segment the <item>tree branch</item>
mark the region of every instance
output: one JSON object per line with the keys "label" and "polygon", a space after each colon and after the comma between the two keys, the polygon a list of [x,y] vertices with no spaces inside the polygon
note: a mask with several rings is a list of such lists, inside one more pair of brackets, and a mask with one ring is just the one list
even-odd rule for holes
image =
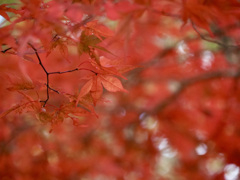
{"label": "tree branch", "polygon": [[194,84],[205,81],[220,78],[239,78],[240,76],[240,69],[236,71],[232,70],[222,71],[210,72],[193,77],[179,81],[179,85],[176,91],[171,95],[161,102],[153,109],[148,112],[150,114],[156,114],[163,110],[165,108],[177,98],[186,88]]}
{"label": "tree branch", "polygon": [[76,68],[71,70],[65,71],[59,72],[61,71],[57,72],[51,72],[48,74],[61,74],[68,73],[72,72],[77,71],[80,69]]}
{"label": "tree branch", "polygon": [[[49,73],[48,72],[42,63],[41,59],[37,51],[37,50],[32,44],[28,43],[28,44],[34,51],[36,55],[40,65],[44,71],[47,77],[47,84],[46,82],[47,90],[47,96],[46,100],[42,101],[40,101],[44,103],[43,106],[44,108],[46,104],[49,99],[49,88],[50,90],[49,85]],[[51,89],[52,91],[52,88]]]}
{"label": "tree branch", "polygon": [[8,51],[12,49],[12,47],[10,47],[6,49],[1,51],[2,53],[6,53]]}
{"label": "tree branch", "polygon": [[55,74],[62,74],[74,72],[74,71],[85,70],[89,71],[95,74],[98,74],[94,71],[86,68],[76,68],[71,70],[63,71],[52,72],[48,72],[42,62],[37,50],[32,44],[28,43],[29,46],[34,50],[35,54],[36,55],[40,65],[44,71],[46,75],[47,83],[45,84],[47,88],[47,95],[46,100],[42,101],[40,101],[44,103],[43,106],[44,108],[46,105],[46,104],[48,101],[50,97],[49,92],[49,90],[51,90],[59,94],[60,94],[59,91],[56,90],[50,87],[49,82],[50,84],[49,80],[49,76]]}
{"label": "tree branch", "polygon": [[95,74],[98,74],[94,71],[86,68],[76,68],[74,69],[65,71],[59,72],[61,71],[56,72],[52,72],[48,73],[49,75],[54,74],[63,74],[72,72],[82,70],[86,70],[91,72]]}
{"label": "tree branch", "polygon": [[195,24],[191,21],[192,26],[193,28],[201,38],[202,39],[209,42],[214,43],[220,46],[225,47],[226,47],[230,48],[228,47],[233,48],[239,48],[239,46],[237,45],[225,44],[221,42],[211,39],[208,38],[201,34],[199,30],[197,28]]}

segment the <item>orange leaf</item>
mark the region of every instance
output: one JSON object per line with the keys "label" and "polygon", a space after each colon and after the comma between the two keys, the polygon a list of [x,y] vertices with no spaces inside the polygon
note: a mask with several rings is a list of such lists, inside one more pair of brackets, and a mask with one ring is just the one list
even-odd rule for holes
{"label": "orange leaf", "polygon": [[81,97],[85,96],[88,92],[89,93],[93,85],[93,80],[91,79],[82,87],[77,99],[76,103],[77,105]]}
{"label": "orange leaf", "polygon": [[90,92],[91,92],[91,95],[93,99],[94,103],[95,106],[96,104],[96,103],[101,97],[103,92],[103,88],[102,86],[101,81],[98,77],[100,76],[95,76],[93,80],[93,84],[92,88]]}
{"label": "orange leaf", "polygon": [[98,37],[102,37],[100,36],[106,37],[110,37],[114,35],[114,33],[107,27],[102,24],[98,23],[98,21],[94,20],[96,21],[92,21],[88,23],[87,23],[86,27],[90,29],[90,31],[91,31]]}
{"label": "orange leaf", "polygon": [[99,75],[99,79],[100,78],[105,89],[111,92],[115,92],[119,91],[128,92],[128,91],[124,89],[120,80],[113,76],[105,75]]}

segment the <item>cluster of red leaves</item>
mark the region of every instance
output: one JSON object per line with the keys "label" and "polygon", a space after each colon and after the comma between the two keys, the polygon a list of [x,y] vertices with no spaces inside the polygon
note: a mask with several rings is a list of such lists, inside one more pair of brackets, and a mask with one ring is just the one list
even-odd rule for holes
{"label": "cluster of red leaves", "polygon": [[[1,117],[5,116],[9,113],[21,109],[20,112],[23,110],[31,111],[37,116],[40,121],[53,123],[61,122],[66,118],[74,116],[83,116],[94,112],[93,106],[101,99],[103,91],[103,87],[110,92],[126,91],[123,87],[121,82],[117,77],[123,77],[122,73],[128,70],[130,66],[118,66],[115,59],[108,59],[100,51],[111,53],[101,45],[107,37],[112,36],[113,32],[108,28],[96,20],[92,21],[94,15],[90,14],[85,14],[86,18],[82,18],[84,13],[83,9],[85,6],[78,3],[74,4],[65,1],[59,2],[52,1],[45,3],[41,1],[34,1],[34,3],[28,3],[23,1],[21,5],[21,9],[13,11],[11,8],[6,8],[6,4],[2,5],[7,11],[15,12],[19,17],[8,25],[0,29],[3,31],[8,28],[8,36],[4,36],[1,40],[1,44],[6,44],[7,48],[12,47],[9,51],[4,53],[13,54],[30,62],[41,65],[39,71],[42,71],[41,77],[37,78],[40,72],[32,73],[33,68],[32,64],[25,64],[25,62],[18,62],[20,71],[21,81],[12,77],[13,73],[8,73],[9,79],[12,85],[6,89],[20,93],[23,97],[23,103],[14,106],[2,114]],[[82,86],[79,94],[76,90],[78,86],[72,87],[68,85],[65,91],[54,89],[54,80],[50,80],[44,76],[44,71],[46,76],[70,73],[74,71],[88,71],[83,74],[72,77],[78,81],[85,80],[86,84]],[[49,97],[54,92],[69,98],[68,102],[58,103],[47,103],[48,100],[55,100]],[[62,56],[61,63],[56,62],[56,54],[55,49],[59,49],[60,55]],[[61,71],[64,67],[63,62],[67,68],[75,65],[75,69]],[[37,94],[38,99],[32,97],[33,91]],[[41,100],[44,95],[48,97],[45,101]],[[47,86],[47,93],[43,93],[42,89],[46,89]],[[17,33],[16,37],[11,34]],[[10,20],[6,13],[7,20]],[[12,38],[15,40],[9,43]],[[76,52],[67,52],[70,50]],[[87,55],[82,57],[83,53]],[[84,106],[80,109],[78,106]],[[48,71],[52,68],[52,72]],[[36,55],[35,58],[32,54]],[[78,57],[82,58],[77,60]],[[69,80],[69,77],[65,80]]]}
{"label": "cluster of red leaves", "polygon": [[[17,0],[12,4],[0,4],[0,15],[7,20],[0,25],[0,76],[2,80],[0,84],[0,127],[0,177],[4,179],[151,179],[222,179],[232,172],[227,168],[230,164],[239,175],[240,158],[239,133],[240,81],[239,56],[239,22],[240,3],[235,0],[132,0],[109,1],[101,0],[35,0],[30,2],[26,0]],[[125,82],[123,87],[121,80]]]}

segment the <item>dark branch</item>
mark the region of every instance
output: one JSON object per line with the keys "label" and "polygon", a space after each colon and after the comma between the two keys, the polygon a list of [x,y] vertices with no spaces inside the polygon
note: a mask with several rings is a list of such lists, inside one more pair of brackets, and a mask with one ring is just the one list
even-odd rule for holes
{"label": "dark branch", "polygon": [[28,43],[29,46],[34,50],[40,65],[41,65],[42,69],[44,70],[47,75],[48,75],[48,73],[44,66],[43,65],[38,53],[37,50],[32,44]]}
{"label": "dark branch", "polygon": [[71,70],[59,72],[51,72],[48,74],[62,74],[71,72],[78,71],[80,69],[76,68]]}
{"label": "dark branch", "polygon": [[47,77],[47,84],[46,82],[47,90],[47,96],[46,100],[42,101],[39,101],[44,103],[43,106],[44,108],[46,104],[49,99],[49,88],[50,90],[49,85],[49,73],[48,72],[42,63],[41,59],[37,51],[37,50],[32,44],[28,43],[28,44],[34,51],[36,55],[40,65],[44,71]]}
{"label": "dark branch", "polygon": [[59,72],[61,71],[57,72],[52,72],[48,73],[49,75],[54,74],[61,74],[68,73],[81,70],[85,70],[95,73],[93,74],[98,74],[94,71],[89,69],[83,68],[76,68],[71,70],[65,71]]}
{"label": "dark branch", "polygon": [[32,44],[28,43],[29,46],[34,50],[35,54],[36,55],[40,65],[44,71],[46,75],[47,81],[46,79],[47,83],[45,84],[47,88],[46,92],[47,90],[47,95],[46,100],[42,101],[39,101],[44,103],[43,106],[44,108],[45,106],[48,101],[50,96],[49,94],[49,90],[51,90],[59,94],[60,94],[59,91],[56,90],[50,87],[49,76],[55,74],[63,74],[72,72],[82,70],[86,70],[91,72],[97,75],[98,74],[94,71],[86,68],[77,68],[70,70],[64,71],[52,72],[48,72],[44,66],[39,55],[37,50]]}
{"label": "dark branch", "polygon": [[8,51],[12,49],[12,47],[10,47],[6,49],[1,51],[2,53],[6,53]]}
{"label": "dark branch", "polygon": [[60,94],[60,92],[54,89],[49,86],[48,87],[49,89],[59,94]]}
{"label": "dark branch", "polygon": [[239,48],[239,46],[237,45],[226,44],[212,39],[210,39],[201,34],[194,23],[191,21],[193,29],[194,29],[201,38],[202,39],[209,42],[214,43],[220,46],[225,47],[235,48]]}
{"label": "dark branch", "polygon": [[230,70],[226,70],[228,71],[222,71],[210,72],[193,77],[179,81],[179,85],[176,91],[171,95],[161,102],[153,109],[149,112],[147,113],[151,114],[155,114],[158,113],[168,106],[170,104],[188,87],[194,84],[205,81],[210,80],[221,78],[239,78],[240,76],[240,70],[236,71]]}

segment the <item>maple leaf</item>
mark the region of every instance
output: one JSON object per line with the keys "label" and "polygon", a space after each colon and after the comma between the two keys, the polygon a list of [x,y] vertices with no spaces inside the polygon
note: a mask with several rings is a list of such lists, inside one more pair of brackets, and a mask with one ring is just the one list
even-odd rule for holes
{"label": "maple leaf", "polygon": [[[76,103],[77,105],[79,102],[88,102],[90,104],[94,104],[95,106],[97,102],[100,98],[103,92],[103,90],[100,79],[95,75],[91,76],[90,75],[90,80],[88,80],[86,84],[84,84],[77,98]],[[81,99],[81,101],[79,100]]]}
{"label": "maple leaf", "polygon": [[113,76],[109,75],[98,74],[98,75],[91,76],[93,77],[85,83],[81,89],[76,101],[76,105],[77,104],[83,100],[80,100],[84,97],[88,99],[89,103],[93,102],[94,104],[95,106],[96,104],[96,103],[99,99],[101,96],[103,92],[103,87],[110,92],[116,92],[120,91],[124,92],[128,92],[128,91],[124,89],[120,80]]}
{"label": "maple leaf", "polygon": [[101,82],[105,89],[111,92],[117,92],[119,91],[128,92],[128,91],[124,89],[120,80],[113,76],[105,75],[98,75],[98,76],[101,80]]}
{"label": "maple leaf", "polygon": [[102,55],[99,59],[101,65],[102,66],[98,68],[100,68],[104,71],[109,73],[120,77],[124,79],[126,79],[122,74],[132,70],[140,66],[134,66],[126,64],[120,63],[123,61],[121,60],[114,60],[107,58],[103,56]]}
{"label": "maple leaf", "polygon": [[57,46],[61,54],[64,58],[65,59],[69,62],[70,62],[68,56],[69,56],[68,49],[67,45],[66,44],[67,40],[63,40],[63,37],[61,37],[57,35],[55,35],[53,39],[50,47],[48,51],[47,50],[47,55],[48,57],[53,50],[53,48],[54,50]]}
{"label": "maple leaf", "polygon": [[93,84],[91,89],[90,94],[93,100],[94,105],[96,105],[97,102],[101,97],[103,93],[103,87],[102,87],[100,79],[99,80],[98,76],[99,75],[93,77]]}
{"label": "maple leaf", "polygon": [[24,90],[22,91],[31,90],[35,88],[35,87],[31,79],[28,75],[27,73],[22,70],[22,77],[13,75],[11,74],[7,75],[8,80],[11,85],[8,88],[7,86],[7,90],[11,91],[15,91]]}
{"label": "maple leaf", "polygon": [[86,84],[85,83],[83,87],[82,87],[80,92],[77,98],[76,104],[78,104],[79,101],[81,97],[85,96],[88,92],[89,93],[93,85],[93,79],[90,79]]}
{"label": "maple leaf", "polygon": [[80,43],[78,45],[78,49],[80,56],[83,52],[88,53],[89,53],[91,48],[92,47],[96,47],[96,45],[102,41],[102,40],[97,37],[98,36],[92,35],[87,35],[85,31],[83,31],[80,38]]}
{"label": "maple leaf", "polygon": [[93,21],[86,24],[88,25],[85,26],[80,38],[80,42],[78,46],[78,50],[80,55],[84,52],[86,53],[90,53],[91,52],[91,48],[96,48],[103,51],[111,54],[114,55],[113,53],[112,53],[104,47],[97,45],[101,42],[108,37],[112,36],[113,34],[111,30],[110,30],[106,27],[102,25],[99,25],[97,21]]}
{"label": "maple leaf", "polygon": [[[39,101],[27,101],[29,102],[20,103],[11,107],[11,108],[5,111],[0,114],[0,118],[2,118],[13,112],[21,114],[24,112],[36,112],[36,109],[39,109],[40,106],[41,108],[40,103]],[[30,98],[29,95],[28,98]],[[23,95],[26,96],[28,95]]]}
{"label": "maple leaf", "polygon": [[90,35],[93,34],[99,38],[99,39],[103,40],[102,37],[110,37],[114,35],[113,31],[111,30],[107,27],[102,24],[101,24],[96,20],[89,22],[85,25],[85,28],[86,34]]}

